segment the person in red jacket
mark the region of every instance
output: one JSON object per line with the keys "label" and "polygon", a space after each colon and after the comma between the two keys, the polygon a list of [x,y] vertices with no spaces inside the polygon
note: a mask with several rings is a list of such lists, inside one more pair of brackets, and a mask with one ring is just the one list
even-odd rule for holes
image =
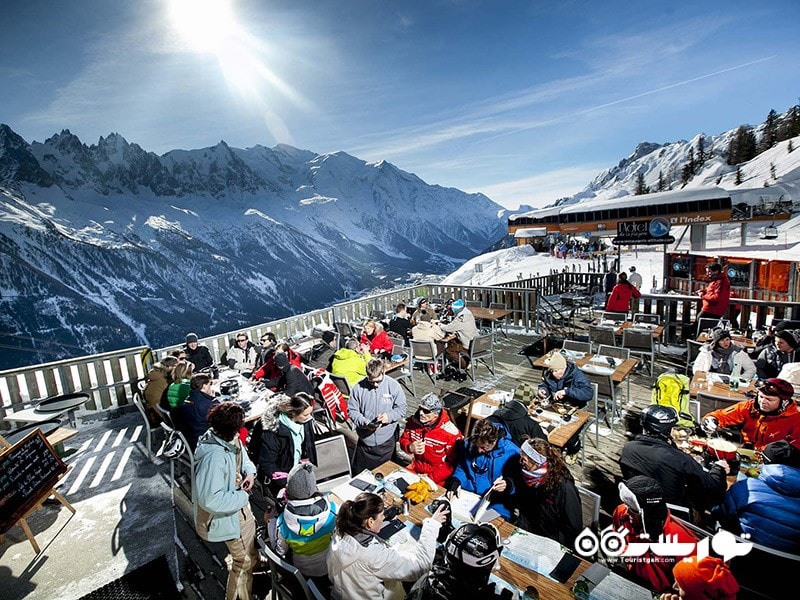
{"label": "person in red jacket", "polygon": [[757,398],[744,401],[708,413],[702,420],[702,428],[709,434],[714,433],[719,427],[741,429],[744,445],[760,451],[769,443],[785,439],[795,446],[800,447],[800,412],[793,398],[794,390],[792,384],[782,379],[769,378],[759,386]]}
{"label": "person in red jacket", "polygon": [[699,292],[702,303],[701,307],[701,311],[697,316],[698,321],[702,318],[722,318],[727,312],[730,301],[730,280],[721,265],[717,263],[712,263],[706,266],[706,272],[710,280],[707,287]]}
{"label": "person in red jacket", "polygon": [[381,352],[392,356],[394,344],[391,339],[384,330],[382,324],[370,320],[365,322],[360,340],[362,346],[367,347],[371,355],[379,357]]}
{"label": "person in red jacket", "polygon": [[445,482],[454,473],[456,458],[456,442],[464,437],[450,420],[447,412],[443,410],[442,402],[436,394],[430,393],[422,398],[418,410],[408,421],[405,429],[399,440],[401,449],[413,456],[412,464],[407,468],[413,472],[426,475],[438,485],[443,486]]}
{"label": "person in red jacket", "polygon": [[[697,543],[698,539],[692,531],[674,519],[665,503],[661,486],[655,479],[642,475],[638,475],[619,483],[620,498],[623,504],[618,505],[612,516],[613,527],[617,531],[624,527],[628,530],[625,540],[626,544],[657,541],[662,533],[666,541],[676,539],[680,543]],[[675,556],[658,556],[651,548],[642,555],[633,557],[620,557],[625,567],[633,579],[659,594],[669,592],[674,584],[673,567],[683,557]]]}
{"label": "person in red jacket", "polygon": [[621,271],[618,275],[617,283],[612,290],[607,302],[605,310],[609,312],[627,313],[630,309],[631,298],[638,298],[642,295],[639,290],[627,280],[627,274]]}

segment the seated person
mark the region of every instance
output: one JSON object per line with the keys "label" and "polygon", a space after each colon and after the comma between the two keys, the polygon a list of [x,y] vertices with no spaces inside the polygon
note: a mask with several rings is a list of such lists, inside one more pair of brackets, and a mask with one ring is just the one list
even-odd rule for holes
{"label": "seated person", "polygon": [[314,390],[313,384],[299,367],[291,364],[287,353],[283,352],[278,352],[275,357],[274,364],[279,370],[279,374],[275,377],[264,382],[266,387],[277,392],[282,392],[289,396],[293,396],[299,392],[303,392],[313,396]]}
{"label": "seated person", "polygon": [[194,372],[194,364],[188,361],[179,361],[173,370],[172,381],[167,390],[165,410],[171,410],[175,409],[189,397],[191,390],[190,382]]}
{"label": "seated person", "polygon": [[492,523],[482,524],[465,523],[450,533],[441,547],[437,550],[431,570],[417,581],[407,596],[408,600],[461,600],[467,598],[476,598],[484,600],[511,600],[513,593],[505,587],[496,591],[494,582],[489,583],[489,578],[503,550],[502,542],[498,531]]}
{"label": "seated person", "polygon": [[371,355],[376,356],[386,355],[391,356],[393,353],[394,344],[384,330],[382,324],[376,321],[368,320],[364,324],[362,333],[360,339],[362,346],[367,347]]}
{"label": "seated person", "polygon": [[636,475],[645,475],[656,479],[663,489],[665,502],[693,508],[700,512],[721,502],[727,487],[726,477],[730,467],[726,461],[717,461],[706,470],[695,460],[676,446],[671,434],[678,421],[678,413],[671,407],[651,404],[642,411],[641,418],[642,432],[623,445],[619,460],[623,477],[630,478]]}
{"label": "seated person", "polygon": [[677,562],[673,568],[674,590],[678,593],[664,592],[658,600],[736,600],[739,589],[739,585],[730,570],[727,564],[717,557],[707,556],[698,561],[697,557],[692,557]]}
{"label": "seated person", "polygon": [[198,438],[208,430],[209,426],[207,416],[214,402],[214,397],[212,389],[212,380],[210,375],[206,373],[199,373],[192,376],[190,384],[191,391],[188,397],[174,411],[176,427],[185,437],[192,451],[196,449]]}
{"label": "seated person", "polygon": [[763,450],[764,463],[760,468],[758,477],[748,477],[733,484],[727,491],[724,502],[717,514],[722,527],[738,534],[749,534],[749,541],[792,554],[800,554],[800,450],[785,440],[769,443]]}
{"label": "seated person", "polygon": [[702,371],[730,375],[733,371],[735,365],[740,366],[740,379],[752,380],[756,373],[756,366],[742,347],[732,343],[730,331],[718,328],[713,331],[711,341],[701,347],[693,365],[694,372]]}
{"label": "seated person", "polygon": [[148,420],[152,426],[158,427],[163,419],[156,406],[166,406],[166,397],[169,386],[172,382],[172,373],[179,360],[173,356],[166,356],[160,361],[155,363],[146,376],[146,383],[142,393],[144,403]]}
{"label": "seated person", "polygon": [[542,376],[542,382],[538,387],[538,396],[542,399],[549,398],[552,402],[563,403],[583,409],[593,397],[593,393],[589,379],[573,362],[569,361],[559,353],[554,353],[550,358],[549,367]]}
{"label": "seated person", "polygon": [[582,505],[573,477],[562,457],[560,450],[552,446],[544,439],[530,439],[523,442],[520,455],[520,471],[514,487],[515,491],[512,500],[519,514],[515,524],[524,530],[553,539],[568,548],[574,548],[576,539],[583,528]]}
{"label": "seated person", "polygon": [[412,315],[411,320],[412,326],[416,326],[422,321],[430,322],[436,319],[436,313],[434,308],[430,304],[427,298],[424,297],[419,299],[417,304],[417,308]]}
{"label": "seated person", "polygon": [[502,424],[510,434],[512,441],[520,447],[526,438],[532,439],[539,438],[547,439],[539,424],[529,416],[528,412],[534,393],[530,384],[520,383],[515,390],[512,399],[495,410],[493,414],[488,417],[491,421]]}
{"label": "seated person", "polygon": [[286,342],[281,342],[273,349],[267,352],[264,359],[264,363],[253,373],[252,379],[257,380],[264,379],[269,380],[280,376],[281,370],[275,363],[276,357],[281,353],[286,354],[291,364],[300,368],[302,365],[302,357],[296,352]]}
{"label": "seated person", "polygon": [[213,359],[209,350],[205,345],[199,345],[197,333],[190,333],[186,335],[186,345],[184,349],[188,361],[193,363],[195,372],[196,371],[212,367],[214,363]]}
{"label": "seated person", "polygon": [[519,457],[520,449],[512,441],[507,431],[502,425],[493,423],[487,419],[482,419],[475,424],[468,438],[460,440],[458,444],[456,468],[452,476],[445,485],[449,497],[460,489],[482,496],[491,490],[489,509],[493,509],[506,519],[510,519],[512,506],[511,497],[513,482],[519,469]]}
{"label": "seated person", "polygon": [[405,347],[409,345],[408,343],[412,327],[410,319],[404,303],[398,303],[395,310],[396,311],[390,320],[388,326],[388,331],[396,333],[403,338]]}
{"label": "seated person", "polygon": [[366,376],[366,365],[371,359],[369,352],[363,349],[358,340],[350,338],[345,344],[345,347],[340,349],[334,353],[331,365],[331,373],[344,376],[347,380],[351,389],[362,379]]}
{"label": "seated person", "polygon": [[235,345],[227,350],[227,366],[240,372],[246,372],[248,376],[254,369],[258,354],[256,347],[250,340],[246,332],[239,332],[235,337]]}
{"label": "seated person", "polygon": [[435,393],[429,393],[421,399],[418,409],[408,421],[399,441],[401,449],[414,457],[408,469],[413,472],[426,475],[439,486],[443,486],[447,479],[452,476],[455,467],[457,442],[463,438],[462,434],[450,420],[447,412],[443,410],[441,399]]}
{"label": "seated person", "polygon": [[275,334],[271,332],[264,332],[259,339],[259,344],[256,348],[257,353],[256,368],[262,367],[267,357],[270,356],[278,344]]}
{"label": "seated person", "polygon": [[330,370],[331,365],[336,349],[337,336],[333,331],[327,330],[322,333],[322,341],[312,347],[309,359],[309,366],[318,369]]}
{"label": "seated person", "polygon": [[714,433],[719,428],[734,428],[740,430],[746,447],[761,450],[769,443],[776,440],[786,439],[791,443],[800,444],[800,412],[793,399],[794,387],[783,379],[771,378],[759,386],[756,398],[743,401],[708,413],[702,420],[702,428],[709,434]]}
{"label": "seated person", "polygon": [[293,467],[288,474],[285,490],[287,503],[277,522],[275,551],[279,554],[286,556],[290,552],[291,562],[306,577],[312,579],[323,594],[329,593],[330,583],[328,576],[326,563],[331,536],[335,528],[336,506],[333,502],[319,492],[311,462],[301,462]]}
{"label": "seated person", "polygon": [[421,320],[412,329],[411,335],[413,340],[426,341],[434,341],[436,346],[437,356],[445,350],[446,344],[444,340],[445,334],[441,329],[438,324],[428,321]]}
{"label": "seated person", "polygon": [[447,342],[446,351],[447,358],[459,368],[463,369],[468,366],[467,354],[472,340],[480,334],[472,312],[467,308],[463,299],[458,299],[451,304],[451,309],[453,313],[453,318],[449,323],[439,326],[446,335],[443,341]]}
{"label": "seated person", "polygon": [[758,356],[755,362],[759,379],[764,379],[779,377],[778,376],[784,364],[792,362],[795,350],[800,346],[800,332],[793,330],[784,329],[775,333],[774,344],[765,347]]}
{"label": "seated person", "polygon": [[[623,527],[628,530],[625,540],[627,544],[645,541],[656,542],[662,533],[666,539],[675,539],[679,542],[696,544],[698,540],[694,533],[686,527],[673,519],[664,501],[662,488],[657,481],[647,476],[638,475],[618,484],[621,502],[613,512],[612,521],[614,529],[618,530]],[[673,566],[682,558],[675,556],[658,556],[649,548],[646,553],[631,560],[623,562],[622,566],[634,580],[657,593],[669,592],[674,582],[672,574]]]}

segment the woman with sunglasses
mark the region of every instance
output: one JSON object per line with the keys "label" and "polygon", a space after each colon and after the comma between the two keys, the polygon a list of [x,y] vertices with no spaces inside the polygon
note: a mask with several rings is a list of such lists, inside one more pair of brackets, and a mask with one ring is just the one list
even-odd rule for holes
{"label": "woman with sunglasses", "polygon": [[433,562],[439,530],[448,512],[444,504],[423,521],[419,541],[409,537],[409,541],[389,546],[378,534],[384,524],[384,500],[376,494],[364,492],[342,504],[336,518],[336,529],[332,538],[327,560],[328,575],[333,585],[332,596],[335,600],[348,600],[405,598],[405,592],[402,585],[402,581],[416,581],[429,570]]}
{"label": "woman with sunglasses", "polygon": [[382,324],[375,321],[369,320],[364,325],[360,341],[363,347],[368,349],[373,356],[387,355],[391,356],[393,353],[394,344],[385,331]]}
{"label": "woman with sunglasses", "polygon": [[512,442],[509,434],[503,425],[484,419],[477,422],[466,440],[460,440],[457,445],[457,460],[455,472],[445,485],[448,495],[457,494],[460,488],[481,496],[491,492],[489,507],[508,520],[511,515],[511,496],[513,488],[513,481],[519,468],[519,448]]}
{"label": "woman with sunglasses", "polygon": [[794,389],[792,384],[782,379],[770,378],[759,385],[756,397],[708,413],[702,420],[702,427],[708,434],[713,434],[720,428],[740,429],[745,447],[761,450],[770,442],[784,439],[796,444],[800,444],[800,412],[793,399]]}
{"label": "woman with sunglasses", "polygon": [[514,505],[519,511],[519,516],[515,523],[519,527],[530,532],[556,540],[563,546],[573,548],[577,537],[583,528],[581,501],[573,478],[559,450],[550,445],[546,439],[535,438],[523,441],[520,454],[520,472],[515,486]]}
{"label": "woman with sunglasses", "polygon": [[413,457],[409,470],[418,474],[424,474],[441,487],[453,473],[455,466],[457,442],[463,438],[462,434],[452,422],[443,407],[441,399],[435,393],[429,393],[421,399],[418,409],[408,421],[399,441],[401,449]]}

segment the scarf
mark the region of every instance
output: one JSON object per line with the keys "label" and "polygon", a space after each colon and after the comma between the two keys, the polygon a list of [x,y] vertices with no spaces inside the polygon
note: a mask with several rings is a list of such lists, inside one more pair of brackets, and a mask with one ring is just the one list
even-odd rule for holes
{"label": "scarf", "polygon": [[543,478],[548,474],[547,460],[534,471],[529,471],[525,469],[521,469],[524,483],[529,487],[537,487],[541,485]]}
{"label": "scarf", "polygon": [[295,422],[284,413],[280,413],[278,418],[279,422],[286,426],[289,430],[292,436],[294,453],[293,461],[293,465],[297,465],[301,459],[302,453],[302,446],[304,439],[304,425],[300,423]]}
{"label": "scarf", "polygon": [[712,350],[712,371],[722,374],[730,375],[732,370],[731,359],[732,354],[738,349],[734,344],[731,344],[727,350],[718,345]]}

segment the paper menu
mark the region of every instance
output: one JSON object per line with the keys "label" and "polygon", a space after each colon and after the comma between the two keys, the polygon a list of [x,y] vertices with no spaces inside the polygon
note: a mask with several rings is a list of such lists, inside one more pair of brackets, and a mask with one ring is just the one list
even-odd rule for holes
{"label": "paper menu", "polygon": [[550,575],[564,555],[564,551],[561,545],[557,541],[522,530],[517,528],[505,541],[504,557],[522,566],[547,577],[553,579]]}
{"label": "paper menu", "polygon": [[481,496],[471,492],[459,489],[457,496],[453,495],[449,500],[453,518],[461,522],[470,523],[474,522],[479,523],[486,523],[491,521],[500,516],[494,509],[485,510],[480,517],[479,521],[475,520],[476,513],[481,503]]}

